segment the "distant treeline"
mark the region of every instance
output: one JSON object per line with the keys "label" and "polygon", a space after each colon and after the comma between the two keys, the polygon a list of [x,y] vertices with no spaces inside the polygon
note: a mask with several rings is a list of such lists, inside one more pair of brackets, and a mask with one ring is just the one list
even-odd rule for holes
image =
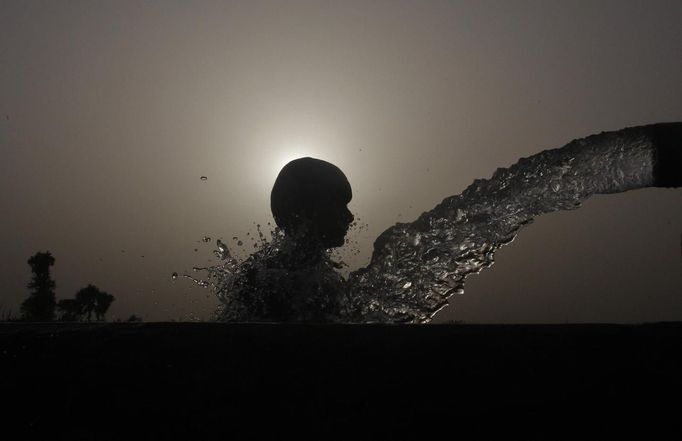
{"label": "distant treeline", "polygon": [[[0,317],[1,321],[13,321],[17,320],[43,322],[56,320],[63,321],[105,321],[105,316],[115,297],[91,284],[79,290],[73,298],[62,299],[57,301],[55,293],[56,282],[50,276],[50,267],[54,265],[55,259],[49,251],[36,253],[27,262],[31,268],[32,277],[28,287],[30,291],[28,297],[22,303],[20,307],[20,317],[15,317],[10,311],[4,311]],[[142,321],[139,317],[132,315],[126,321]]]}

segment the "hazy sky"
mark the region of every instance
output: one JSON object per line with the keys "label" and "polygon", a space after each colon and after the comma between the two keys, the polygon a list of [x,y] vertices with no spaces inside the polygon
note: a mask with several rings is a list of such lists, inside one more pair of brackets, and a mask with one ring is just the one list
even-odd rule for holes
{"label": "hazy sky", "polygon": [[[0,294],[0,309],[17,311],[31,274],[25,260],[39,250],[50,250],[56,259],[57,298],[71,297],[89,282],[117,296],[108,318],[138,314],[149,320],[208,318],[218,303],[204,290],[169,275],[210,263],[212,246],[199,242],[204,235],[230,241],[269,221],[269,191],[280,166],[298,156],[314,156],[337,164],[347,174],[355,194],[349,208],[370,228],[352,235],[361,251],[352,266],[366,264],[374,238],[394,222],[411,220],[474,181],[529,155],[597,132],[663,121],[682,121],[682,5],[681,1],[257,1],[229,2],[171,1],[47,2],[3,0],[0,4]],[[466,293],[438,315],[437,321],[498,322],[616,322],[682,320],[682,190],[648,189],[591,199],[578,211],[549,214],[521,232],[515,242],[499,251],[496,266],[468,279]]]}

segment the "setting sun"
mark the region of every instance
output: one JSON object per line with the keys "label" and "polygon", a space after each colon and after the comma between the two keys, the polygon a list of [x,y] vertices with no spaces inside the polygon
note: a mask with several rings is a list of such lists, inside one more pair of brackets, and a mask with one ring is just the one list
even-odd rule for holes
{"label": "setting sun", "polygon": [[284,147],[277,150],[273,157],[272,165],[269,170],[273,181],[284,166],[293,160],[304,157],[317,157],[319,154],[309,147],[302,145],[295,145],[291,147]]}

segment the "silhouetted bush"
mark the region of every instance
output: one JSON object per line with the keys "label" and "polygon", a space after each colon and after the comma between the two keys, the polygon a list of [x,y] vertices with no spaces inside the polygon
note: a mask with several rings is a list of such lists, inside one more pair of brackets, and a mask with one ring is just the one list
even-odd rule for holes
{"label": "silhouetted bush", "polygon": [[116,297],[100,290],[96,286],[89,284],[88,286],[79,290],[74,299],[64,299],[59,301],[57,307],[60,312],[60,321],[91,321],[94,313],[96,321],[102,321],[108,309]]}
{"label": "silhouetted bush", "polygon": [[81,321],[83,314],[83,308],[81,304],[75,299],[62,299],[57,303],[57,308],[60,312],[59,321]]}
{"label": "silhouetted bush", "polygon": [[81,321],[84,317],[87,321],[91,321],[94,314],[96,320],[100,321],[103,320],[107,310],[115,299],[114,296],[105,292],[100,290],[95,286],[90,284],[79,290],[76,294],[74,301],[75,303],[73,307],[75,311],[78,311]]}

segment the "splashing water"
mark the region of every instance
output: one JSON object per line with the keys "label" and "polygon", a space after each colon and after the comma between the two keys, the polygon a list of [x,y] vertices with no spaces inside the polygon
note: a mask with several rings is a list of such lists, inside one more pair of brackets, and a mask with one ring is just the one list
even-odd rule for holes
{"label": "splashing water", "polygon": [[513,240],[520,229],[539,215],[555,211],[576,209],[589,196],[599,193],[614,193],[653,185],[654,154],[651,140],[644,131],[634,128],[597,135],[574,141],[560,149],[548,150],[520,161],[507,169],[498,169],[489,180],[477,180],[461,194],[449,197],[411,223],[399,223],[388,229],[376,240],[370,265],[350,273],[346,280],[337,273],[342,264],[337,262],[327,253],[317,257],[299,255],[295,244],[276,229],[271,233],[272,239],[266,241],[259,225],[256,252],[241,262],[233,257],[225,244],[218,240],[215,252],[220,264],[195,270],[206,272],[206,279],[190,278],[201,286],[212,289],[223,304],[217,318],[230,321],[287,320],[426,323],[447,304],[452,295],[463,294],[466,277],[493,265],[495,251]]}

